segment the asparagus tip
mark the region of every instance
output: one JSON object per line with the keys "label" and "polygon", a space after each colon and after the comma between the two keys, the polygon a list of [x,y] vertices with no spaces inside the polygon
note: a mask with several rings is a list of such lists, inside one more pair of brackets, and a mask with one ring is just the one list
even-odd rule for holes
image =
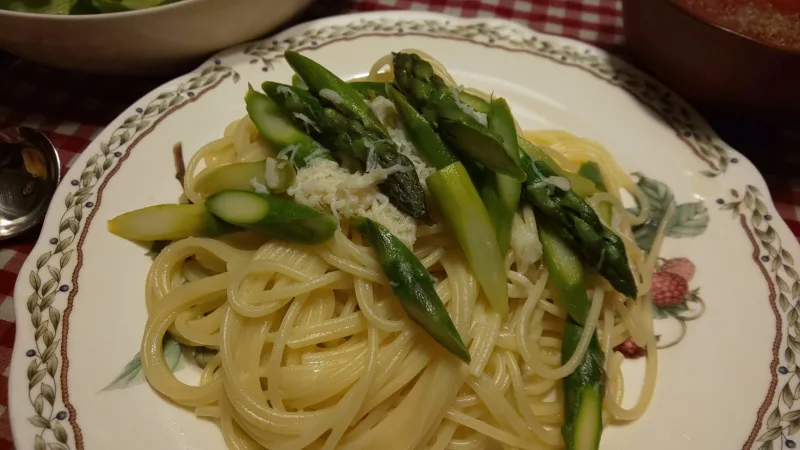
{"label": "asparagus tip", "polygon": [[460,344],[455,351],[456,356],[462,361],[467,364],[471,364],[471,356],[468,350],[461,340],[457,343]]}

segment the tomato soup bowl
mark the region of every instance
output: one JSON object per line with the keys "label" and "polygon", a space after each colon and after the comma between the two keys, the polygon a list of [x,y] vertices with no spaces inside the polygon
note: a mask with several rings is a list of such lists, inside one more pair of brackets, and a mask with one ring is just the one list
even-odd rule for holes
{"label": "tomato soup bowl", "polygon": [[679,94],[696,105],[709,111],[782,123],[797,123],[800,118],[800,48],[787,48],[756,38],[707,20],[700,15],[671,0],[623,0],[626,42],[632,59],[641,67],[650,71]]}

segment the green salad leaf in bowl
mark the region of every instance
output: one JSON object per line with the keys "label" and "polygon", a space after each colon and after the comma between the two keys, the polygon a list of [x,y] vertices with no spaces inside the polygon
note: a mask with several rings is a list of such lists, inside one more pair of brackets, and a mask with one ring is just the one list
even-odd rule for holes
{"label": "green salad leaf in bowl", "polygon": [[175,2],[181,0],[0,0],[0,9],[22,12],[65,15],[70,14],[93,14],[119,12],[130,11],[155,7]]}

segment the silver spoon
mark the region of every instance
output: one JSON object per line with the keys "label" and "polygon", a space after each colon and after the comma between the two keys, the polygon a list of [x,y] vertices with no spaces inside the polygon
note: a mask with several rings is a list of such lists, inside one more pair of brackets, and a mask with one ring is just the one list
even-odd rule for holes
{"label": "silver spoon", "polygon": [[16,236],[32,228],[42,221],[60,180],[60,162],[58,154],[50,140],[43,133],[28,127],[16,127],[0,131],[0,240]]}

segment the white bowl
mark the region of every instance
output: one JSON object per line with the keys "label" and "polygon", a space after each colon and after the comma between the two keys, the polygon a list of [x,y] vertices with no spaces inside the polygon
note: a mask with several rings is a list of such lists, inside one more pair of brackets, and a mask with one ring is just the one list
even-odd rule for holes
{"label": "white bowl", "polygon": [[169,5],[136,11],[82,16],[49,15],[0,11],[0,48],[22,57],[56,67],[97,73],[136,74],[164,73],[226,47],[262,36],[286,21],[307,6],[312,0],[185,0]]}

